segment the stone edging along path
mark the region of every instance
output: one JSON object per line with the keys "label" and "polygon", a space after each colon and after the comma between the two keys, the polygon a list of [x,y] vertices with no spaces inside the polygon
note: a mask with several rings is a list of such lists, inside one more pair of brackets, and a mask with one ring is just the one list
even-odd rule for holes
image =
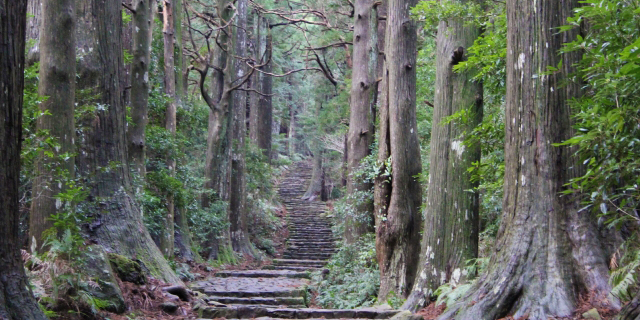
{"label": "stone edging along path", "polygon": [[216,277],[193,283],[190,289],[201,294],[193,308],[200,318],[205,319],[225,318],[230,319],[272,318],[277,319],[387,319],[396,315],[400,311],[375,308],[367,308],[351,310],[340,310],[308,308],[308,289],[310,272],[322,268],[336,249],[329,219],[322,216],[327,207],[320,201],[309,201],[301,199],[311,178],[312,167],[308,162],[298,162],[293,165],[279,186],[279,194],[288,211],[289,237],[287,241],[287,247],[281,259],[275,259],[268,270],[222,271],[217,273]]}

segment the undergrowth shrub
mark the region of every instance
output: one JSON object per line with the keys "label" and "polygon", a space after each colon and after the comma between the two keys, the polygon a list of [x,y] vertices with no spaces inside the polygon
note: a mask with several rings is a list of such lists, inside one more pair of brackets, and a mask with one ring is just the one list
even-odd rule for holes
{"label": "undergrowth shrub", "polygon": [[318,292],[317,303],[326,308],[333,308],[348,309],[373,305],[377,300],[380,273],[376,259],[374,234],[368,234],[361,237],[357,243],[350,245],[341,245],[339,250],[329,261],[325,267],[329,273],[319,271],[312,273],[312,279],[314,283],[314,287]]}

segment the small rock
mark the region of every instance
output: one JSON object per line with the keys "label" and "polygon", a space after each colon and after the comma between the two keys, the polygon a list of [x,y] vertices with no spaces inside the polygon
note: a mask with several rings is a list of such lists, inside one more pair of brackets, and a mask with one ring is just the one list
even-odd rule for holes
{"label": "small rock", "polygon": [[170,302],[164,302],[166,303],[162,303],[160,306],[162,310],[168,313],[173,313],[178,310],[178,305],[175,304]]}
{"label": "small rock", "polygon": [[163,292],[163,295],[167,300],[172,301],[180,301],[180,298],[178,296],[165,292]]}
{"label": "small rock", "polygon": [[585,313],[583,313],[582,317],[585,319],[598,320],[602,320],[602,319],[597,310],[598,309],[593,308]]}
{"label": "small rock", "polygon": [[182,286],[169,286],[171,287],[166,287],[162,288],[162,291],[178,296],[182,301],[189,302],[190,300],[190,296],[186,288]]}
{"label": "small rock", "polygon": [[216,301],[208,301],[208,304],[212,306],[219,307],[225,307],[228,306],[224,304]]}
{"label": "small rock", "polygon": [[214,269],[208,266],[206,268],[205,266],[205,271],[208,272],[212,272],[213,270]]}

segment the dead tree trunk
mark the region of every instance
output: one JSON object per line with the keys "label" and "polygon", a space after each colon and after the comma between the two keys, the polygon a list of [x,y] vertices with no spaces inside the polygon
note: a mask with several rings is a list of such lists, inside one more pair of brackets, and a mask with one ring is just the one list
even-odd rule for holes
{"label": "dead tree trunk", "polygon": [[[385,63],[386,99],[386,110],[381,111],[381,122],[379,154],[385,164],[378,179],[375,203],[376,227],[376,249],[381,275],[381,281],[378,299],[384,302],[392,291],[400,297],[406,297],[412,287],[417,268],[420,245],[419,231],[422,220],[420,211],[421,199],[421,186],[416,176],[421,173],[420,151],[417,133],[416,106],[416,52],[417,32],[415,22],[411,20],[409,9],[417,4],[417,0],[390,0],[388,4],[388,17],[386,29]],[[384,175],[389,171],[390,175]]]}
{"label": "dead tree trunk", "polygon": [[[354,7],[355,12],[353,58],[352,80],[350,110],[349,129],[347,140],[348,173],[347,178],[347,194],[352,195],[357,192],[366,192],[372,189],[372,184],[358,180],[354,173],[360,169],[360,161],[371,153],[371,145],[374,141],[375,121],[375,110],[377,102],[378,86],[377,78],[378,58],[378,19],[377,8],[379,2],[372,0],[357,0]],[[354,208],[358,216],[348,216],[345,225],[344,239],[347,244],[355,243],[360,236],[366,233],[374,231],[373,203],[361,203]]]}
{"label": "dead tree trunk", "polygon": [[[453,305],[440,319],[451,319],[455,313],[455,319],[495,319],[511,314],[515,318],[526,317],[533,320],[547,319],[551,317],[570,317],[575,310],[579,294],[588,290],[604,299],[609,291],[607,266],[598,237],[591,239],[587,237],[594,226],[591,220],[578,219],[579,198],[559,195],[566,183],[580,171],[580,165],[570,148],[553,146],[572,137],[569,100],[580,95],[580,86],[568,77],[580,54],[562,55],[558,53],[564,43],[573,41],[578,31],[558,33],[557,28],[563,25],[579,2],[575,0],[544,0],[535,2],[523,1],[507,1],[508,32],[507,63],[507,95],[506,99],[504,211],[494,253],[487,271],[460,302]],[[557,66],[562,59],[564,67],[552,74],[540,74],[550,66]]]}
{"label": "dead tree trunk", "polygon": [[[480,34],[479,28],[459,18],[440,22],[437,35],[436,83],[433,122],[431,138],[430,170],[421,257],[418,275],[411,294],[405,303],[404,308],[415,311],[425,305],[434,291],[441,285],[448,282],[455,286],[465,281],[468,276],[465,270],[465,261],[478,257],[479,199],[476,192],[470,191],[477,187],[477,183],[471,182],[471,174],[468,170],[474,162],[480,161],[480,144],[466,145],[464,140],[482,120],[482,85],[472,79],[472,72],[454,72],[453,67],[465,58],[466,51]],[[467,111],[466,121],[454,121],[444,124],[445,119],[461,111]]]}
{"label": "dead tree trunk", "polygon": [[77,41],[78,51],[84,54],[77,67],[79,75],[79,88],[91,91],[92,100],[83,102],[96,105],[95,114],[84,119],[80,139],[82,145],[76,161],[79,174],[83,177],[90,193],[87,205],[88,215],[92,220],[86,230],[91,239],[109,250],[141,261],[152,275],[168,283],[181,283],[151,238],[143,222],[138,204],[133,199],[125,136],[126,115],[123,100],[123,90],[120,83],[123,59],[121,38],[122,28],[113,28],[114,24],[121,25],[122,13],[122,3],[97,0],[91,0],[78,3]]}
{"label": "dead tree trunk", "polygon": [[75,171],[74,158],[63,156],[66,154],[70,155],[74,153],[75,122],[74,116],[76,63],[75,23],[75,1],[71,0],[56,1],[44,0],[41,17],[42,29],[40,36],[40,62],[39,95],[49,98],[38,106],[44,115],[37,119],[36,130],[47,130],[51,137],[55,138],[58,145],[52,152],[53,156],[48,155],[44,152],[40,152],[35,162],[36,171],[32,191],[33,197],[30,214],[29,234],[30,240],[38,245],[42,244],[44,240],[42,236],[43,232],[52,227],[54,223],[48,218],[63,208],[61,201],[54,198],[57,194],[65,190],[66,186],[58,181],[74,177]]}
{"label": "dead tree trunk", "polygon": [[29,282],[25,274],[20,249],[20,223],[19,202],[20,160],[22,129],[22,114],[24,79],[26,15],[27,0],[0,0],[0,75],[0,116],[3,120],[0,126],[0,226],[0,301],[0,318],[12,320],[47,320],[29,288]]}

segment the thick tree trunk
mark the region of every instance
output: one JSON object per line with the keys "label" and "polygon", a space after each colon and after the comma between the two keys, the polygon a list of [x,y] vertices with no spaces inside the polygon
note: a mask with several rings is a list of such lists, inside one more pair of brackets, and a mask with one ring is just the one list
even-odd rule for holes
{"label": "thick tree trunk", "polygon": [[27,23],[26,36],[27,54],[26,63],[28,67],[35,63],[40,61],[40,34],[42,26],[42,0],[28,0],[27,11]]}
{"label": "thick tree trunk", "polygon": [[133,35],[133,57],[131,87],[131,125],[128,129],[129,162],[133,167],[133,169],[143,180],[146,174],[146,137],[145,132],[148,121],[148,104],[150,84],[149,79],[150,79],[149,70],[152,36],[154,16],[155,0],[135,0],[135,8],[136,12],[133,17],[135,31]]}
{"label": "thick tree trunk", "polygon": [[[559,55],[562,44],[573,40],[578,31],[558,33],[557,28],[564,24],[577,5],[577,0],[545,0],[533,2],[509,0],[507,4],[508,31],[505,157],[504,212],[494,252],[487,272],[479,279],[466,297],[452,307],[439,319],[451,319],[455,313],[455,319],[497,319],[512,313],[514,318],[526,317],[533,320],[546,319],[550,317],[570,317],[575,310],[579,294],[589,290],[594,291],[596,297],[606,297],[609,288],[606,284],[607,267],[597,238],[587,239],[593,224],[577,220],[579,199],[560,195],[569,179],[576,176],[580,166],[570,148],[552,146],[572,137],[569,100],[579,95],[579,84],[570,82],[569,74],[579,55]],[[547,75],[541,74],[550,66],[557,66],[562,58],[564,67],[557,72]]]}
{"label": "thick tree trunk", "polygon": [[[465,270],[465,262],[478,256],[479,203],[478,194],[472,191],[478,184],[471,181],[471,173],[467,170],[475,162],[480,161],[480,144],[464,145],[465,134],[469,134],[482,121],[482,86],[473,80],[471,71],[459,73],[453,71],[453,67],[464,58],[463,53],[472,45],[480,33],[479,28],[458,19],[440,22],[437,35],[437,45],[435,102],[431,140],[430,169],[421,256],[419,270],[412,292],[403,307],[413,311],[423,307],[435,290],[441,285],[448,282],[455,286],[465,281],[468,276]],[[454,121],[444,124],[445,119],[460,111],[468,111],[465,121]]]}
{"label": "thick tree trunk", "polygon": [[74,177],[75,169],[74,158],[62,155],[66,154],[70,155],[74,153],[75,122],[74,115],[76,64],[75,21],[75,0],[50,1],[44,0],[42,11],[42,30],[40,42],[40,63],[39,94],[49,98],[39,105],[40,110],[44,115],[38,118],[36,130],[48,130],[51,137],[55,139],[58,145],[53,151],[53,157],[47,156],[44,152],[40,152],[36,161],[36,170],[32,191],[33,197],[30,214],[29,234],[31,243],[35,242],[37,246],[42,245],[44,240],[42,233],[53,226],[53,222],[48,219],[62,208],[62,202],[54,197],[66,188],[60,181]]}
{"label": "thick tree trunk", "polygon": [[[174,47],[175,35],[174,18],[173,14],[174,10],[171,0],[163,0],[163,18],[164,54],[164,87],[166,96],[171,100],[166,104],[165,125],[166,130],[174,137],[176,133],[176,115],[177,107],[176,84],[175,57],[175,51]],[[163,254],[168,257],[173,257],[174,237],[175,232],[174,227],[175,202],[172,194],[167,197],[167,211],[164,220],[163,234],[160,240],[160,248]],[[176,162],[171,155],[168,155],[166,165],[172,176],[175,174],[175,168]]]}
{"label": "thick tree trunk", "polygon": [[[211,100],[218,103],[214,105],[209,105],[210,109],[209,115],[208,126],[207,147],[205,161],[205,190],[216,193],[215,198],[222,200],[229,199],[224,195],[227,193],[220,183],[221,178],[223,175],[219,168],[225,161],[222,143],[225,139],[226,135],[226,116],[228,112],[228,108],[227,99],[222,97],[225,89],[225,75],[221,72],[217,70],[212,70],[212,93]],[[211,63],[223,70],[226,69],[228,57],[227,53],[228,47],[230,27],[219,33],[219,46],[214,47],[214,52]],[[226,25],[233,13],[233,8],[230,1],[220,1],[217,6],[217,10],[221,20],[221,24]],[[201,203],[202,207],[206,208],[210,206],[211,196],[206,194],[202,196]],[[201,91],[205,88],[202,82]],[[204,96],[207,92],[201,92]],[[222,181],[227,181],[223,177]]]}
{"label": "thick tree trunk", "polygon": [[[260,72],[255,72],[253,82],[256,90],[264,94],[265,96],[252,92],[252,102],[250,114],[250,136],[253,143],[263,150],[263,154],[270,160],[271,154],[273,113],[272,108],[272,85],[273,81],[271,76]],[[265,72],[271,73],[272,67],[271,56],[272,46],[272,42],[271,32],[267,18],[258,16],[256,26],[256,59],[261,65],[268,61],[268,64],[261,68]]]}
{"label": "thick tree trunk", "polygon": [[[372,185],[358,180],[354,173],[360,169],[360,161],[371,153],[371,145],[374,139],[375,123],[375,112],[378,90],[377,74],[378,62],[378,20],[377,7],[379,3],[374,0],[355,0],[355,12],[353,58],[355,62],[352,71],[352,80],[350,110],[349,130],[347,140],[348,173],[347,178],[347,194],[352,195],[357,192],[365,192],[371,190]],[[361,203],[355,207],[357,216],[348,216],[346,221],[344,237],[347,244],[355,243],[360,236],[366,233],[374,231],[373,203]]]}
{"label": "thick tree trunk", "polygon": [[[212,199],[223,201],[229,201],[230,170],[229,125],[230,121],[229,110],[231,95],[226,91],[230,84],[230,77],[215,69],[212,76],[212,97],[208,96],[204,84],[204,78],[201,78],[200,89],[210,108],[208,125],[207,148],[205,160],[205,188],[208,192],[202,196],[201,201],[203,208],[208,208]],[[225,30],[220,31],[218,44],[215,48],[211,63],[226,71],[231,64],[232,57],[227,54],[229,47],[229,37],[231,33],[230,20],[233,15],[233,6],[231,1],[227,0],[218,2],[217,11],[221,20],[221,25],[227,26]],[[219,251],[230,245],[229,227],[224,229],[221,235],[212,234],[207,242],[209,260],[217,259]]]}
{"label": "thick tree trunk", "polygon": [[122,23],[121,3],[113,1],[92,0],[80,2],[77,8],[77,44],[84,57],[78,60],[79,81],[80,89],[90,89],[94,100],[84,102],[97,105],[95,116],[87,119],[81,135],[82,147],[76,160],[78,169],[90,191],[87,207],[87,214],[92,219],[86,230],[91,239],[111,251],[140,260],[154,277],[169,283],[181,283],[155,245],[142,221],[140,210],[132,195],[132,186],[127,158],[125,130],[126,120],[125,108],[123,104],[123,90],[120,86],[120,82],[123,59],[121,35],[122,29],[112,27]]}
{"label": "thick tree trunk", "polygon": [[[246,255],[254,256],[248,233],[246,203],[247,199],[246,186],[245,140],[246,136],[246,116],[247,94],[243,91],[237,90],[232,92],[231,115],[232,119],[230,136],[231,140],[231,175],[230,184],[229,215],[231,242],[234,251]],[[233,56],[242,57],[246,56],[247,38],[248,0],[237,0],[236,5],[237,9],[233,39]],[[229,73],[233,80],[240,79],[246,76],[247,69],[243,60],[234,58],[233,67]]]}
{"label": "thick tree trunk", "polygon": [[192,240],[191,235],[189,231],[189,226],[187,212],[186,208],[182,207],[177,207],[175,213],[175,223],[177,227],[175,230],[175,247],[178,253],[181,258],[187,261],[192,261],[195,259],[195,255],[191,248],[192,244]]}
{"label": "thick tree trunk", "polygon": [[0,0],[0,75],[0,118],[3,122],[0,126],[0,222],[0,309],[0,318],[12,320],[43,320],[47,319],[40,309],[29,287],[29,283],[24,271],[20,250],[20,224],[19,204],[20,156],[22,129],[22,116],[25,52],[26,9],[27,5],[27,0]]}
{"label": "thick tree trunk", "polygon": [[391,176],[379,179],[391,179],[378,184],[378,199],[375,214],[379,216],[376,231],[376,249],[381,275],[381,281],[378,299],[384,302],[392,291],[399,297],[406,297],[412,287],[417,268],[420,245],[419,233],[422,220],[420,211],[421,199],[421,186],[416,176],[421,173],[420,151],[417,133],[416,106],[416,52],[417,32],[415,22],[411,20],[409,9],[417,4],[417,0],[390,0],[388,6],[388,17],[386,31],[385,61],[386,65],[385,75],[388,88],[386,95],[388,106],[388,115],[381,115],[381,123],[380,156],[390,155],[390,164]]}

